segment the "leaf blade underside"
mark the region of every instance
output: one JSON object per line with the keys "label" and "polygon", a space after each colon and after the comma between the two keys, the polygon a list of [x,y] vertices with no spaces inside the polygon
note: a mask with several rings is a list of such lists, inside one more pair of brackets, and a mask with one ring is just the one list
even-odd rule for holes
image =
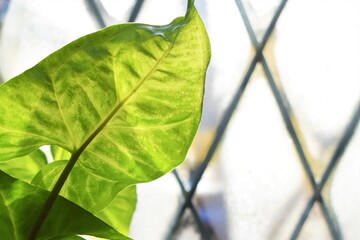
{"label": "leaf blade underside", "polygon": [[[0,99],[4,104],[0,106],[0,161],[6,160],[25,155],[43,145],[55,145],[71,152],[74,165],[70,170],[60,194],[71,201],[94,214],[104,210],[120,191],[130,185],[153,180],[170,171],[183,161],[200,122],[204,89],[205,74],[210,58],[210,47],[205,28],[191,0],[190,5],[185,18],[177,18],[171,24],[164,26],[154,26],[142,24],[125,24],[113,26],[81,38],[52,54],[34,67],[4,84],[0,88]],[[31,183],[51,191],[68,162],[64,161],[55,161],[42,169]],[[107,193],[98,195],[106,188]]]}

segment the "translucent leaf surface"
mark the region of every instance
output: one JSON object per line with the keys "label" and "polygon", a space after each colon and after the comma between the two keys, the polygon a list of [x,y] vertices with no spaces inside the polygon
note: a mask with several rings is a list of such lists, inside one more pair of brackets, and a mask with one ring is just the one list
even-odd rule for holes
{"label": "translucent leaf surface", "polygon": [[[33,219],[37,219],[36,218],[44,200],[49,194],[49,192],[13,178],[1,171],[0,172],[0,233],[1,239],[22,240],[26,239],[33,224]],[[44,223],[42,230],[38,234],[37,239],[63,239],[67,236],[72,236],[76,234],[83,234],[112,239],[129,239],[117,232],[108,225],[95,217],[90,213],[82,209],[78,206],[59,196],[54,205],[52,210]]]}
{"label": "translucent leaf surface", "polygon": [[20,157],[6,161],[2,162],[0,162],[0,169],[13,177],[20,179],[26,182],[30,182],[33,178],[41,169],[43,167],[47,164],[47,160],[45,155],[41,150],[37,150],[24,157]]}
{"label": "translucent leaf surface", "polygon": [[[64,185],[61,194],[62,195],[94,214],[99,212],[111,202],[121,190],[127,186],[125,183],[117,181],[91,173],[79,164],[76,164],[72,169],[72,171]],[[32,184],[50,190],[55,186],[56,181],[59,177],[60,174],[68,163],[68,161],[60,160],[52,163],[44,167],[37,176],[33,179]]]}
{"label": "translucent leaf surface", "polygon": [[136,187],[137,186],[133,185],[121,191],[109,205],[103,210],[95,215],[102,220],[107,223],[119,232],[128,236],[132,217],[134,213],[136,206],[137,198],[136,191]]}
{"label": "translucent leaf surface", "polygon": [[52,145],[50,149],[51,151],[52,156],[54,160],[54,161],[61,160],[69,160],[71,157],[71,153],[62,148],[55,145]]}

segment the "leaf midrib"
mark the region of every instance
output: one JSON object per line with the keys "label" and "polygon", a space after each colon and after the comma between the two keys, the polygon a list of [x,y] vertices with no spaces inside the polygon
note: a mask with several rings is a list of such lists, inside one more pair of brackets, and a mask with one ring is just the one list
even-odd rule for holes
{"label": "leaf midrib", "polygon": [[[183,26],[183,24],[179,29],[176,35],[168,48],[164,53],[163,55],[159,60],[149,72],[137,85],[125,98],[119,102],[108,116],[95,130],[86,140],[82,145],[77,152],[82,151],[80,150],[84,151],[85,149],[105,127],[127,102],[143,85],[146,80],[156,71],[158,67],[163,61],[169,53],[173,47],[181,30]],[[115,73],[115,65],[113,65],[113,69]]]}

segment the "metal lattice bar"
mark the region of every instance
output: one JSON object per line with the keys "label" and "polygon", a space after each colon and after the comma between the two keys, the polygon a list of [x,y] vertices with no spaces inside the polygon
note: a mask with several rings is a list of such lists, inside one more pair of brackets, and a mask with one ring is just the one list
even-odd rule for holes
{"label": "metal lattice bar", "polygon": [[97,0],[86,0],[87,5],[88,5],[90,10],[92,14],[95,18],[100,28],[104,28],[108,25],[105,22],[103,15],[103,14],[100,9],[104,9],[100,6],[102,6],[101,2],[100,2]]}
{"label": "metal lattice bar", "polygon": [[[309,200],[304,212],[299,221],[297,227],[293,233],[291,239],[296,239],[301,229],[304,224],[309,213],[312,208],[317,200],[319,199],[320,193],[325,185],[330,175],[333,171],[338,162],[343,154],[353,135],[359,123],[360,119],[360,101],[355,112],[355,113],[347,127],[345,132],[338,145],[331,160],[322,177],[321,180],[312,196]],[[343,239],[340,234],[337,239]]]}
{"label": "metal lattice bar", "polygon": [[[103,5],[100,0],[86,0],[86,3],[89,7],[90,12],[95,18],[99,27],[102,28],[106,28],[109,24],[104,20],[109,18],[109,16]],[[127,21],[128,22],[134,22],[137,18],[142,8],[144,1],[145,0],[136,0],[136,1],[132,9],[129,17]]]}
{"label": "metal lattice bar", "polygon": [[346,130],[338,145],[332,158],[318,186],[320,192],[324,186],[329,176],[343,154],[346,148],[354,134],[355,131],[359,123],[360,119],[360,100],[354,115],[353,116],[351,121],[346,129]]}
{"label": "metal lattice bar", "polygon": [[[202,236],[206,239],[210,239],[210,235],[203,222],[199,215],[198,211],[197,210],[194,206],[192,202],[193,201],[190,201],[189,206],[191,212],[197,225]],[[185,198],[188,193],[176,169],[175,170],[174,168],[173,173],[181,189],[183,195]]]}
{"label": "metal lattice bar", "polygon": [[129,18],[128,21],[129,22],[134,22],[136,19],[143,5],[144,1],[145,0],[136,0],[136,2],[133,8]]}
{"label": "metal lattice bar", "polygon": [[260,58],[263,50],[271,34],[282,11],[287,1],[283,0],[277,9],[269,25],[266,30],[263,38],[256,50],[256,53],[251,62],[241,84],[231,102],[229,106],[226,110],[224,114],[216,131],[214,139],[205,158],[197,170],[191,188],[186,197],[184,202],[181,206],[176,216],[174,225],[170,232],[170,236],[175,233],[182,217],[190,203],[192,198],[203,175],[224,134],[230,120],[242,96],[245,89],[256,66],[256,65]]}

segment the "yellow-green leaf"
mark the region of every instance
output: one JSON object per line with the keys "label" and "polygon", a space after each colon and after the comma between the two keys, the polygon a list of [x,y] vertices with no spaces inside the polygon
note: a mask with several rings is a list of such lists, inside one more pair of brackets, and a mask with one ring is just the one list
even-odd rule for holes
{"label": "yellow-green leaf", "polygon": [[124,24],[112,26],[95,33],[82,37],[50,55],[34,67],[0,86],[0,161],[6,160],[26,155],[43,145],[55,145],[64,149],[71,153],[70,161],[57,161],[43,167],[32,183],[51,191],[53,198],[44,208],[39,221],[44,220],[60,190],[61,195],[94,214],[106,208],[122,189],[134,184],[153,180],[172,170],[183,161],[200,122],[203,99],[205,74],[210,58],[210,45],[205,28],[194,6],[193,0],[189,0],[187,14],[164,26],[155,26],[143,24]]}
{"label": "yellow-green leaf", "polygon": [[109,205],[101,211],[95,215],[102,220],[107,223],[119,232],[128,236],[132,217],[134,213],[136,206],[137,198],[136,191],[136,187],[137,186],[133,185],[121,191]]}
{"label": "yellow-green leaf", "polygon": [[52,156],[54,161],[61,160],[69,160],[71,157],[71,153],[62,148],[55,145],[52,145],[50,149],[51,151]]}

